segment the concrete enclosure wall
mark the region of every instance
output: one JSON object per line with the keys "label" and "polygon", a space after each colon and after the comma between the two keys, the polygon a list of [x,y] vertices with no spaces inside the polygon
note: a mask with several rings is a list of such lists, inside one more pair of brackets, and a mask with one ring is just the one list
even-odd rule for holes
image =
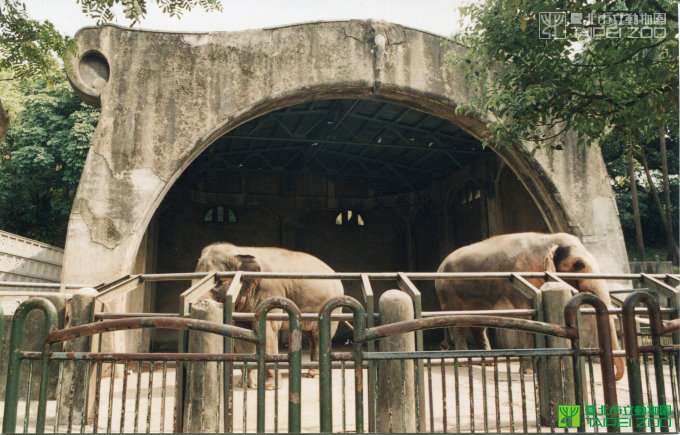
{"label": "concrete enclosure wall", "polygon": [[[447,120],[475,139],[485,135],[484,120],[457,116],[454,109],[471,98],[463,74],[444,60],[462,48],[438,36],[392,24],[364,21],[314,23],[253,31],[190,34],[143,31],[107,26],[80,30],[67,63],[70,81],[86,101],[101,105],[102,113],[86,163],[70,218],[63,271],[63,281],[94,285],[136,271],[159,270],[180,264],[166,255],[173,250],[153,242],[163,240],[179,251],[193,234],[180,234],[181,222],[199,219],[204,210],[179,189],[168,194],[188,167],[216,141],[246,123],[270,112],[306,102],[336,99],[376,99],[407,107]],[[531,144],[509,144],[492,153],[496,170],[484,190],[496,194],[477,204],[474,195],[464,205],[454,197],[443,209],[454,217],[438,228],[460,242],[470,242],[490,234],[526,229],[573,232],[600,258],[602,269],[613,272],[627,270],[627,259],[615,203],[598,147],[579,148],[568,142],[561,151],[531,153]],[[286,247],[292,241],[312,251],[324,241],[282,232],[272,224],[263,229],[254,223],[268,212],[251,208],[238,210],[244,223],[258,229],[241,228],[237,233],[222,229],[209,237],[253,244],[275,241]],[[429,267],[435,258],[441,259],[450,246],[439,246],[435,255],[426,241],[441,239],[442,235],[419,230],[416,224],[413,261],[403,260],[404,252],[384,254],[399,257],[403,267]],[[329,208],[300,216],[302,224],[311,229],[334,215]],[[411,222],[430,222],[427,208],[415,212]],[[466,227],[484,215],[491,216],[480,229]],[[415,259],[429,257],[419,266]],[[148,254],[156,249],[161,252],[158,256]]]}
{"label": "concrete enclosure wall", "polygon": [[0,231],[0,281],[43,282],[59,282],[60,278],[63,255],[63,250],[53,246],[3,231]]}

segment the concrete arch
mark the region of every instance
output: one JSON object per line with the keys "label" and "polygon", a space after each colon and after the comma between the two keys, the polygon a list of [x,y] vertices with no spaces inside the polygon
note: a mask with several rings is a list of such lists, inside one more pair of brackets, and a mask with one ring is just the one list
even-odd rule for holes
{"label": "concrete arch", "polygon": [[[484,136],[484,121],[455,115],[454,106],[469,101],[471,89],[465,85],[464,75],[444,60],[461,49],[442,37],[383,22],[346,21],[315,23],[251,31],[196,34],[140,31],[112,26],[82,29],[76,36],[67,65],[70,81],[86,101],[102,105],[102,113],[82,176],[70,218],[62,280],[96,285],[134,271],[136,254],[152,215],[176,180],[209,145],[235,127],[271,111],[305,101],[338,98],[379,98],[398,103],[447,119],[477,138]],[[532,153],[528,145],[512,145],[496,150],[531,195],[552,231],[571,231],[581,236],[594,252],[610,259],[602,268],[613,271],[625,270],[626,252],[611,189],[607,183],[605,167],[597,147],[579,149],[567,143],[565,150],[554,154]]]}

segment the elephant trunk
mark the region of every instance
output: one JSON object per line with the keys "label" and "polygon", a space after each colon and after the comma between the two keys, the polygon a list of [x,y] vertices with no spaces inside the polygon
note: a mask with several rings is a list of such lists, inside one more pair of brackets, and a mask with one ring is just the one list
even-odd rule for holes
{"label": "elephant trunk", "polygon": [[[580,290],[595,294],[599,298],[605,303],[607,307],[612,307],[611,297],[607,286],[604,280],[596,280],[581,280],[579,283]],[[618,350],[622,348],[619,343],[616,328],[614,315],[610,315],[609,318],[610,334],[611,338],[612,350]],[[623,377],[625,370],[625,357],[615,357],[614,360],[615,376],[617,381]]]}

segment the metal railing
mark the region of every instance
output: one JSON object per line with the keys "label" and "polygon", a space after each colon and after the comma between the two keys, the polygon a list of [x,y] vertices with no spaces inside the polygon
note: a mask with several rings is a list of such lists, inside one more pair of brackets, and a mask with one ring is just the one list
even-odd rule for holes
{"label": "metal railing", "polygon": [[[270,279],[287,278],[354,280],[361,283],[361,304],[366,313],[365,330],[378,327],[381,317],[376,313],[372,281],[391,280],[412,299],[417,319],[428,320],[442,317],[461,319],[472,315],[483,326],[491,315],[541,322],[541,292],[528,280],[535,279],[566,283],[574,279],[638,280],[649,288],[659,302],[658,315],[678,319],[678,293],[674,287],[680,285],[680,276],[665,274],[577,274],[555,273],[357,273],[311,274],[251,272],[220,272],[216,273],[146,274],[126,277],[99,288],[92,321],[105,322],[142,317],[180,320],[188,316],[192,305],[207,295],[220,278],[232,278],[224,305],[224,324],[255,320],[255,313],[240,313],[233,310],[244,278]],[[504,430],[515,427],[541,429],[537,419],[541,412],[538,400],[531,400],[532,391],[538,393],[537,372],[526,374],[520,366],[537,367],[541,358],[554,360],[565,367],[573,357],[573,350],[556,351],[537,340],[539,352],[519,349],[484,351],[425,351],[421,329],[415,329],[417,355],[392,355],[413,362],[418,398],[416,403],[426,423],[419,430],[467,430],[500,427]],[[81,364],[90,367],[94,381],[99,366],[99,381],[109,376],[110,387],[99,393],[101,404],[106,394],[117,394],[119,402],[123,390],[116,373],[123,374],[128,383],[141,385],[134,394],[143,398],[156,385],[162,385],[163,398],[162,410],[180,421],[185,417],[183,392],[173,390],[184,383],[190,366],[203,364],[187,356],[174,360],[161,354],[133,353],[128,362],[107,360],[100,347],[99,352],[74,355],[73,360],[54,352],[53,364]],[[507,280],[531,299],[533,308],[508,310],[439,311],[422,311],[421,295],[416,283],[440,278],[471,280]],[[360,412],[350,402],[352,392],[345,398],[346,371],[361,368],[367,388],[362,408],[369,431],[375,429],[376,382],[379,378],[377,347],[374,340],[361,341],[364,355],[360,362],[354,359],[351,352],[333,352],[331,379],[342,384],[342,430],[357,426],[351,420]],[[143,282],[174,281],[198,281],[184,292],[177,313],[130,313],[108,310],[107,302],[118,302],[130,292],[142,289]],[[608,384],[598,370],[602,366],[596,350],[583,349],[579,355],[582,367],[582,383],[585,387],[584,402],[594,404],[604,396]],[[226,381],[236,371],[255,366],[254,356],[243,359],[204,357],[204,363],[214,364]],[[675,396],[679,396],[677,348],[665,346],[664,378]],[[232,414],[221,416],[222,429],[229,428],[226,422],[242,418],[240,429],[247,430],[249,418],[246,414],[256,401],[241,407],[242,413],[234,416],[234,402],[222,406],[219,412],[224,415],[231,406]],[[33,365],[26,373],[32,373],[34,380],[40,378],[38,353],[23,354],[24,365]],[[144,422],[151,414],[143,409],[143,403],[134,403],[135,421],[144,430]],[[330,320],[352,323],[356,335],[356,320],[353,313],[332,314]],[[654,370],[646,370],[652,375],[646,376],[644,361],[640,366],[643,371],[642,379],[649,389],[658,384]],[[283,357],[271,357],[277,375],[290,369]],[[638,323],[650,315],[650,307],[636,307],[633,311]],[[624,324],[625,308],[608,308],[608,314],[617,316]],[[133,418],[121,422],[106,422],[114,430],[130,426]],[[224,338],[224,354],[233,354],[232,337]],[[319,319],[320,313],[300,313],[300,321]],[[62,424],[61,418],[77,427],[75,418],[55,415],[57,427]],[[287,315],[270,312],[266,320],[285,321]],[[663,334],[673,334],[672,343],[678,346],[678,328],[665,330]],[[447,396],[446,392],[454,383],[460,390],[455,397]],[[237,395],[242,404],[248,400],[247,389]],[[469,414],[465,416],[465,394],[474,396],[469,400]],[[24,401],[26,418],[36,413]],[[641,358],[650,353],[652,348],[642,344]],[[579,313],[596,315],[595,309],[581,308]],[[187,336],[178,352],[187,355]],[[314,368],[316,363],[301,363],[300,368]],[[115,416],[126,401],[123,395],[122,404],[113,409]],[[500,406],[507,406],[511,416],[505,416]],[[103,409],[100,417],[103,422],[110,410]],[[614,356],[622,356],[629,350],[614,352]],[[649,339],[661,335],[651,330]],[[533,427],[528,418],[534,409]],[[97,430],[85,423],[85,430]],[[161,429],[157,424],[148,427],[154,430]],[[228,396],[223,389],[220,401]],[[679,423],[676,406],[675,423]],[[438,368],[439,376],[431,374]],[[152,399],[145,402],[151,408]],[[174,376],[176,384],[169,382]],[[434,400],[439,394],[440,402]]]}

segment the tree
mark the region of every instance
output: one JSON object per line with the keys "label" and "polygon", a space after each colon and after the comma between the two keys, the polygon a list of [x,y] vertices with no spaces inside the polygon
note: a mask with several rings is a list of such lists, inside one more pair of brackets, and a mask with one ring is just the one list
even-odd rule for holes
{"label": "tree", "polygon": [[84,162],[99,115],[98,110],[84,105],[74,93],[64,76],[55,72],[47,79],[25,80],[18,85],[24,95],[24,109],[12,123],[4,141],[0,145],[0,228],[62,246],[65,237],[67,221]]}
{"label": "tree", "polygon": [[[461,56],[449,60],[463,67],[470,81],[477,84],[476,96],[468,106],[461,106],[457,110],[464,113],[491,113],[494,118],[485,141],[497,146],[524,141],[532,142],[546,148],[561,149],[564,132],[575,131],[581,144],[616,142],[638,147],[662,140],[660,131],[678,131],[677,33],[678,28],[675,2],[669,0],[643,1],[596,1],[578,0],[567,2],[543,0],[487,0],[468,7],[464,12],[470,23],[456,40],[468,48]],[[582,33],[567,31],[557,39],[539,39],[540,21],[543,13],[562,12],[565,19],[569,20],[571,11],[581,13],[586,19],[581,29],[589,29],[588,16],[621,10],[633,13],[665,13],[664,32],[660,32],[653,38],[632,38],[624,26],[609,25],[615,31],[623,31],[620,38],[583,38]],[[663,225],[670,255],[677,259],[677,245],[672,225]],[[674,208],[665,192],[662,199],[652,204],[667,223],[668,210]],[[657,185],[648,181],[649,194],[658,196]],[[661,152],[661,167],[669,166]],[[664,180],[662,190],[671,191]],[[636,151],[636,162],[643,155]]]}
{"label": "tree", "polygon": [[[58,245],[63,244],[72,203],[99,113],[97,109],[84,106],[68,84],[59,60],[70,43],[69,38],[61,35],[49,21],[40,22],[28,16],[24,2],[20,0],[0,0],[0,228]],[[151,1],[155,2],[165,14],[178,17],[197,6],[209,11],[221,9],[221,0],[75,0],[86,14],[100,24],[114,19],[113,9],[121,5],[124,16],[133,26],[143,18]]]}
{"label": "tree", "polygon": [[[25,3],[21,0],[0,0],[0,71],[9,71],[12,75],[2,80],[10,80],[45,74],[58,68],[58,60],[64,53],[70,38],[61,35],[50,21],[40,22],[29,17],[26,10]],[[83,12],[100,24],[115,20],[114,8],[121,6],[126,20],[133,26],[145,17],[150,1],[146,0],[74,0],[80,5]],[[177,17],[194,8],[200,7],[207,11],[221,10],[221,0],[153,0],[163,12],[171,16]],[[7,130],[10,118],[0,99],[0,142]]]}

